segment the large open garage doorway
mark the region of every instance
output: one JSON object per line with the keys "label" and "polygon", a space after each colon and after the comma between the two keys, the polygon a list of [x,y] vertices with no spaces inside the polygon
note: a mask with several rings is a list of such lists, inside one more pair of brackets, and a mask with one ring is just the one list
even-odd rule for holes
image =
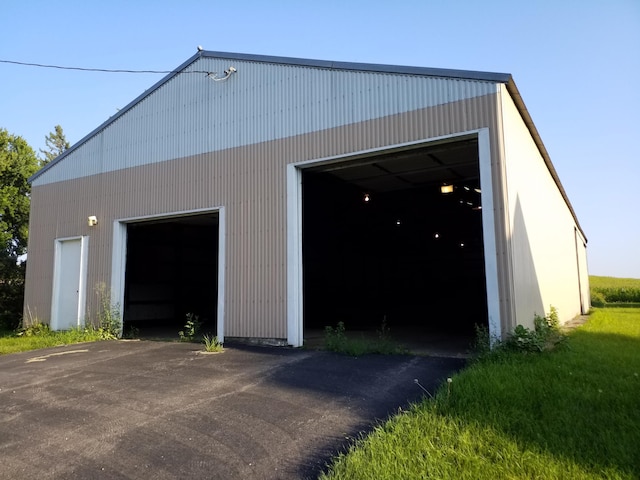
{"label": "large open garage doorway", "polygon": [[302,197],[302,272],[304,340],[317,339],[327,325],[334,326],[341,320],[348,331],[376,333],[385,326],[398,341],[413,350],[445,354],[463,353],[475,337],[475,326],[488,327],[478,140],[473,138],[379,154],[349,161],[328,163],[301,169]]}
{"label": "large open garage doorway", "polygon": [[178,337],[178,332],[183,330],[188,318],[197,318],[201,325],[201,332],[218,336],[219,244],[219,215],[216,211],[203,214],[133,222],[126,224],[126,259],[124,279],[123,312],[123,330],[125,334],[132,332],[141,337]]}

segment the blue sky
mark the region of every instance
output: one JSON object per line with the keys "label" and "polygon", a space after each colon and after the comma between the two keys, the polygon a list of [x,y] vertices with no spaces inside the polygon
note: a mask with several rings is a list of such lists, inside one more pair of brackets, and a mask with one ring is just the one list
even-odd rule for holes
{"label": "blue sky", "polygon": [[[10,0],[3,2],[0,35],[0,60],[99,68],[172,70],[196,52],[197,44],[208,50],[346,61],[512,73],[589,240],[588,249],[590,274],[640,278],[640,0],[462,1],[446,0],[394,1],[326,0],[321,2],[303,1],[116,1],[110,2]],[[25,138],[37,150],[44,147],[44,137],[59,123],[73,144],[163,77],[159,75],[88,73],[0,64],[0,127]]]}

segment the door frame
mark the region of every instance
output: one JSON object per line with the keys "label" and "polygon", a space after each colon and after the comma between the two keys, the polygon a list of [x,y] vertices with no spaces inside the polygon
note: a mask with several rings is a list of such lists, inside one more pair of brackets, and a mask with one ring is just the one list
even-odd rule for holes
{"label": "door frame", "polygon": [[89,236],[74,236],[68,237],[58,238],[54,240],[54,260],[51,317],[50,328],[53,330],[59,330],[60,319],[58,318],[60,302],[61,285],[63,268],[62,261],[62,246],[64,242],[73,241],[80,241],[80,266],[78,288],[78,302],[76,310],[75,327],[79,327],[83,325],[85,321],[86,305],[86,292]]}
{"label": "door frame", "polygon": [[339,163],[365,157],[376,156],[393,150],[409,148],[418,148],[436,143],[446,143],[458,141],[466,137],[476,137],[478,142],[478,158],[481,190],[483,242],[488,322],[489,335],[493,338],[501,338],[500,295],[498,277],[497,248],[495,226],[490,141],[489,128],[480,129],[410,142],[336,156],[304,161],[288,164],[286,173],[287,185],[286,196],[287,206],[287,340],[288,344],[297,347],[303,346],[304,320],[302,233],[302,169],[326,164]]}
{"label": "door frame", "polygon": [[125,286],[127,243],[127,226],[131,224],[164,219],[168,220],[211,213],[218,213],[218,249],[217,284],[218,290],[216,328],[218,340],[224,344],[225,308],[225,242],[226,234],[225,207],[219,206],[210,208],[190,210],[143,216],[117,219],[113,221],[113,243],[111,277],[111,303],[113,308],[120,312],[120,321],[123,321],[123,311],[125,296]]}

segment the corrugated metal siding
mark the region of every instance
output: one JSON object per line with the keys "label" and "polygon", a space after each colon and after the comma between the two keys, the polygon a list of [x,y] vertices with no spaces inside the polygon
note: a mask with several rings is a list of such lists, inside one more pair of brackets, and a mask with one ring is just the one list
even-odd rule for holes
{"label": "corrugated metal siding", "polygon": [[[308,134],[163,162],[122,169],[68,181],[34,186],[26,297],[26,305],[36,310],[42,320],[48,321],[51,301],[54,238],[89,234],[88,297],[87,312],[95,312],[96,296],[90,292],[101,282],[110,285],[113,226],[114,220],[221,206],[226,206],[225,336],[276,338],[286,338],[286,164],[294,162],[336,156],[487,127],[491,128],[491,151],[499,151],[495,129],[497,100],[494,94],[347,125]],[[90,229],[85,222],[88,215],[98,215],[99,225]]]}
{"label": "corrugated metal siding", "polygon": [[195,71],[221,72],[230,66],[230,60],[201,58],[182,73],[174,77],[34,181],[34,186],[179,158],[266,142],[328,129],[491,94],[497,88],[493,82],[432,77],[338,70],[237,61],[232,62],[239,71],[226,81],[215,82],[202,73],[187,73]]}
{"label": "corrugated metal siding", "polygon": [[569,320],[580,313],[580,282],[576,263],[575,220],[506,88],[501,87],[501,102],[504,136],[504,153],[507,166],[506,171],[507,199],[510,225],[507,240],[510,249],[515,311],[514,323],[532,327],[534,314],[542,315],[549,312],[551,304],[558,309],[561,321]]}

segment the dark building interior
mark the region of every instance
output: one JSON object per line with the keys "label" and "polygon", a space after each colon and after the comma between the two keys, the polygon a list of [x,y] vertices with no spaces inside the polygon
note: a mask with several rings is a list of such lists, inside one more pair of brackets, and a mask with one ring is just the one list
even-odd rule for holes
{"label": "dark building interior", "polygon": [[125,295],[123,315],[124,332],[134,329],[139,336],[156,335],[176,336],[186,323],[188,313],[197,316],[202,325],[202,331],[216,334],[218,275],[218,214],[208,214],[129,224],[127,228],[127,252],[125,282]]}
{"label": "dark building interior", "polygon": [[477,145],[475,140],[433,148],[407,151],[370,158],[350,164],[329,165],[303,171],[303,276],[305,329],[321,329],[342,320],[347,329],[368,330],[380,329],[383,321],[392,329],[446,332],[452,335],[473,335],[476,325],[487,325],[486,294]]}

